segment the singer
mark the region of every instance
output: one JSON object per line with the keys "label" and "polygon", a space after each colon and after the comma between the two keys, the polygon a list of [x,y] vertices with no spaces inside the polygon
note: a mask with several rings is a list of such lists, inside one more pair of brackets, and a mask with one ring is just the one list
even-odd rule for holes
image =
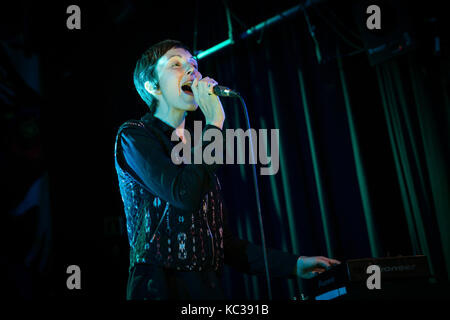
{"label": "singer", "polygon": [[[220,280],[224,263],[246,274],[263,275],[265,271],[262,248],[244,239],[235,238],[228,225],[229,217],[221,195],[221,186],[215,173],[219,168],[219,164],[174,164],[171,159],[171,151],[176,143],[171,141],[171,134],[175,129],[182,142],[186,113],[200,108],[205,118],[204,132],[210,128],[215,128],[221,131],[226,117],[219,97],[215,94],[213,89],[217,82],[199,72],[197,63],[187,47],[178,41],[166,40],[151,46],[137,62],[134,74],[134,84],[139,94],[149,107],[149,111],[139,120],[129,120],[120,127],[117,134],[115,148],[115,164],[126,217],[130,254],[129,276],[127,290],[127,299],[143,299],[147,300],[176,299],[188,300],[197,299],[226,299]],[[321,256],[311,257],[300,256],[277,250],[267,250],[269,272],[272,277],[309,278],[341,262]],[[204,149],[209,142],[202,139],[203,143],[195,147]]]}

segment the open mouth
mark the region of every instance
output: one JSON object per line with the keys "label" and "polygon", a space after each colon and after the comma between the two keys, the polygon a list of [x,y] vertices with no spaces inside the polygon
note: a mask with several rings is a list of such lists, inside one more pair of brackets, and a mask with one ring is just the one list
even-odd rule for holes
{"label": "open mouth", "polygon": [[183,85],[182,86],[181,88],[184,93],[189,95],[193,96],[192,88],[191,87],[191,83],[187,83]]}

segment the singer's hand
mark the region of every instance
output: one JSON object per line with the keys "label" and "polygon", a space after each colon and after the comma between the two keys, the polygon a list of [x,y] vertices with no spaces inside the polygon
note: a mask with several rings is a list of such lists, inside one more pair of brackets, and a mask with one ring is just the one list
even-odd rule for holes
{"label": "singer's hand", "polygon": [[302,256],[297,259],[296,273],[297,276],[306,279],[312,278],[320,273],[324,272],[332,266],[340,263],[340,261],[321,256],[308,257]]}
{"label": "singer's hand", "polygon": [[213,87],[218,84],[214,79],[207,77],[201,79],[197,77],[194,81],[191,87],[194,95],[195,100],[198,104],[205,117],[206,124],[211,124],[216,126],[222,129],[225,118],[224,110],[220,100],[218,96],[213,93]]}

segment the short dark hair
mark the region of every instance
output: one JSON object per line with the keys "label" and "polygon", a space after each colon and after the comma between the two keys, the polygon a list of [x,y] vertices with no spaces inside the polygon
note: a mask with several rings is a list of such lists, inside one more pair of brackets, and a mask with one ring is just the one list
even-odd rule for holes
{"label": "short dark hair", "polygon": [[144,85],[147,80],[157,89],[159,89],[159,85],[158,76],[156,70],[156,66],[159,59],[168,51],[173,48],[182,48],[188,51],[190,51],[188,47],[178,40],[173,40],[167,39],[153,45],[148,49],[144,53],[137,62],[134,72],[134,83],[138,92],[141,97],[149,107],[152,114],[154,113],[158,104],[158,100],[146,90]]}

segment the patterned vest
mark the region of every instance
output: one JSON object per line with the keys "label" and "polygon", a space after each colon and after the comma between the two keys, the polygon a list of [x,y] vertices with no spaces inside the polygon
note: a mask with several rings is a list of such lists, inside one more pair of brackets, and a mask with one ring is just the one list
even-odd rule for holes
{"label": "patterned vest", "polygon": [[[214,187],[205,194],[200,204],[199,210],[195,212],[189,212],[175,207],[152,193],[137,179],[132,176],[124,159],[119,141],[122,131],[126,128],[132,126],[145,130],[149,130],[142,121],[130,120],[123,124],[119,129],[116,137],[115,150],[115,166],[118,176],[119,186],[125,212],[128,238],[130,247],[130,269],[137,263],[148,263],[183,271],[217,270],[223,266],[223,226],[222,203],[220,192],[220,184],[218,178],[214,175]],[[163,139],[168,139],[154,131],[164,145]]]}

